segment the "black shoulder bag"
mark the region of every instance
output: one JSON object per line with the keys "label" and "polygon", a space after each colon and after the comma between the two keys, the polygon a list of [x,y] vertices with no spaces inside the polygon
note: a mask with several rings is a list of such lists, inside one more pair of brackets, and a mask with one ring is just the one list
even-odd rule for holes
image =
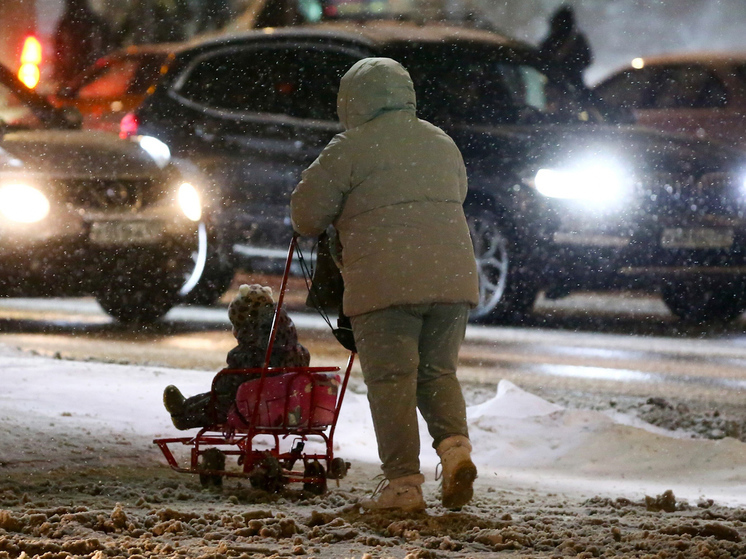
{"label": "black shoulder bag", "polygon": [[[336,238],[325,231],[318,237],[315,263],[310,274],[311,279],[306,300],[306,306],[316,309],[330,326],[335,337],[343,347],[352,352],[356,351],[350,320],[342,311],[343,305],[344,283],[341,272],[332,255],[331,243],[336,242]],[[328,313],[338,313],[337,328],[332,327],[328,317]]]}

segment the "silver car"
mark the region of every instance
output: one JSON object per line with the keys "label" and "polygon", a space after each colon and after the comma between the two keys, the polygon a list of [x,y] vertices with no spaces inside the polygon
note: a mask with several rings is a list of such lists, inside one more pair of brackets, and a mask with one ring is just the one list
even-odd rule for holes
{"label": "silver car", "polygon": [[161,143],[153,139],[122,140],[113,134],[77,131],[75,121],[21,84],[7,68],[0,66],[0,296],[55,296],[93,294],[106,312],[122,322],[150,322],[159,318],[198,285],[206,264],[210,228],[202,186],[171,165]]}

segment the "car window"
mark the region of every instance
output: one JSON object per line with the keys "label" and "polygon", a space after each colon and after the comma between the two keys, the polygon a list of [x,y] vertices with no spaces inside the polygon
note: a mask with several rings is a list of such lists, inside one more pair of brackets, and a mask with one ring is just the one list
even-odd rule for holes
{"label": "car window", "polygon": [[324,120],[336,120],[336,99],[340,78],[359,57],[347,52],[299,46],[288,47],[246,49],[225,51],[205,58],[195,64],[177,86],[178,94],[191,101],[211,108],[229,111],[280,114],[300,118]]}
{"label": "car window", "polygon": [[128,85],[127,94],[134,95],[145,95],[151,87],[155,85],[164,73],[168,58],[164,56],[147,56],[141,58],[138,66]]}
{"label": "car window", "polygon": [[22,102],[14,92],[0,82],[0,121],[6,125],[15,128],[33,128],[40,127],[42,123],[27,105]]}
{"label": "car window", "polygon": [[138,61],[131,59],[123,59],[119,60],[114,60],[98,71],[94,79],[79,89],[77,96],[84,99],[89,98],[115,98],[120,97],[126,94],[129,85],[138,69]]}
{"label": "car window", "polygon": [[652,68],[626,70],[602,83],[595,90],[604,102],[612,107],[624,107],[638,109],[650,108],[653,104],[654,100],[653,90],[659,78],[657,70]]}
{"label": "car window", "polygon": [[428,45],[393,48],[388,54],[402,62],[412,76],[417,94],[418,113],[424,118],[438,123],[461,124],[488,124],[551,120],[571,121],[589,119],[588,112],[580,98],[574,95],[568,84],[551,78],[537,66],[498,49],[486,50]]}
{"label": "car window", "polygon": [[653,104],[654,108],[663,109],[690,108],[712,108],[723,107],[727,105],[727,96],[725,84],[707,68],[697,65],[691,66],[671,66],[663,69]]}
{"label": "car window", "polygon": [[100,65],[82,79],[82,84],[78,86],[78,97],[83,98],[117,98],[127,95],[144,95],[151,86],[156,83],[161,74],[162,56],[143,56],[138,57],[115,59],[108,60],[105,65]]}
{"label": "car window", "polygon": [[740,63],[738,64],[734,64],[732,68],[732,72],[739,81],[743,87],[746,87],[746,64]]}

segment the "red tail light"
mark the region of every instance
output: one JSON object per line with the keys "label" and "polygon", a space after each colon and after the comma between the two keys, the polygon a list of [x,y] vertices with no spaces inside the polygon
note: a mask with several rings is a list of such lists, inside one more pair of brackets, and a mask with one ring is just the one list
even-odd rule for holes
{"label": "red tail light", "polygon": [[24,42],[21,57],[21,65],[18,71],[18,77],[28,88],[33,89],[38,85],[40,78],[40,72],[39,67],[42,61],[42,51],[40,42],[33,36],[28,36]]}
{"label": "red tail light", "polygon": [[124,139],[125,139],[137,134],[139,126],[139,122],[137,117],[133,111],[124,115],[120,122],[120,129],[119,136]]}

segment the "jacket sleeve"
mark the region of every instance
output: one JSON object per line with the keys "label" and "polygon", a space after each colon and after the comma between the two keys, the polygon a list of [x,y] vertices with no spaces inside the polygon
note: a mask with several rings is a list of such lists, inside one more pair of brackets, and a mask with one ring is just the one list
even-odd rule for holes
{"label": "jacket sleeve", "polygon": [[346,153],[344,137],[336,136],[326,147],[319,156],[302,174],[302,178],[291,195],[291,219],[294,230],[302,236],[317,236],[336,220],[342,209],[345,197],[350,188],[352,163]]}
{"label": "jacket sleeve", "polygon": [[460,199],[462,204],[465,202],[468,190],[468,182],[466,169],[462,154],[458,148],[454,146],[457,152],[458,168],[459,191]]}

